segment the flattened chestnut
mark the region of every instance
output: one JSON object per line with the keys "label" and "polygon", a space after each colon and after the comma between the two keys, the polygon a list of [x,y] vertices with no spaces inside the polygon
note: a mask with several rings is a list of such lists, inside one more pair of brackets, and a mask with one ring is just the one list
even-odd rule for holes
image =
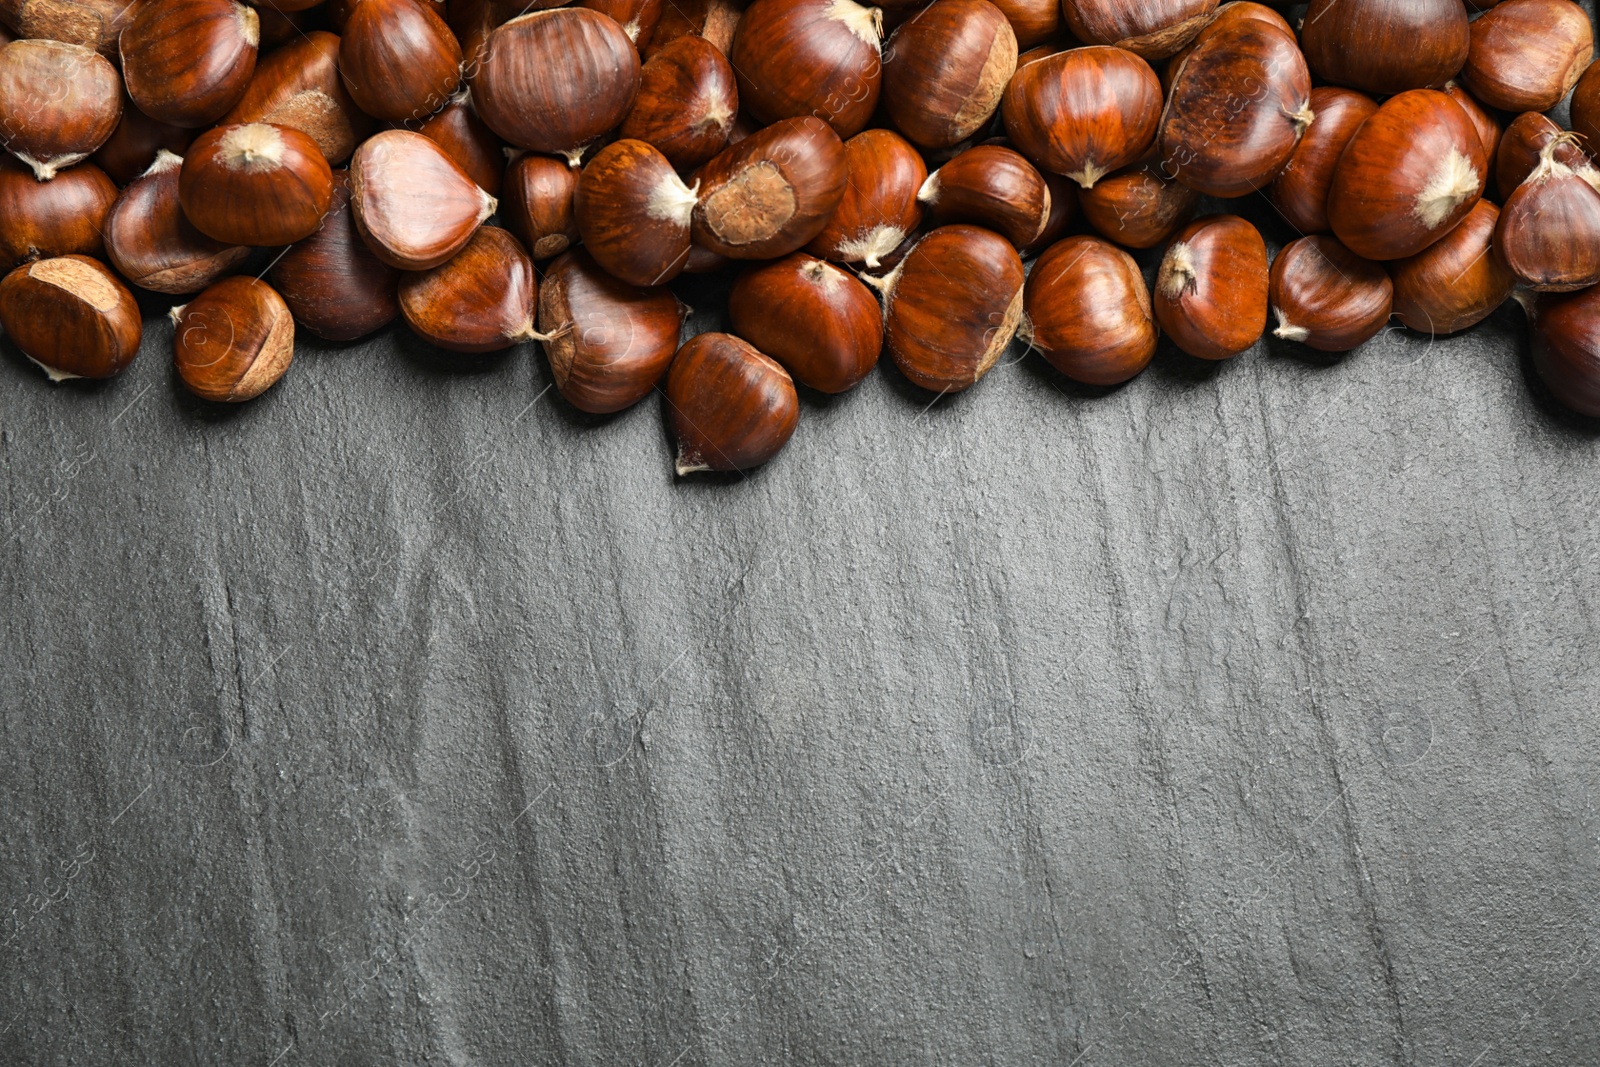
{"label": "flattened chestnut", "polygon": [[25,261],[76,254],[98,257],[104,250],[102,237],[108,212],[117,197],[117,189],[100,169],[89,162],[67,169],[48,182],[39,182],[23,164],[9,159],[0,159],[0,270],[7,270]]}
{"label": "flattened chestnut", "polygon": [[528,247],[535,260],[548,259],[564,252],[580,238],[574,211],[575,195],[581,172],[561,159],[524,152],[508,165],[503,185],[504,196],[500,204],[500,213],[503,224]]}
{"label": "flattened chestnut", "polygon": [[254,9],[230,0],[161,0],[157,3],[142,3],[119,40],[123,75],[129,95],[147,116],[170,125],[189,128],[208,126],[220,119],[243,96],[253,76],[259,41],[259,19]]}
{"label": "flattened chestnut", "polygon": [[215,240],[198,231],[181,210],[179,189],[182,158],[163,151],[145,174],[128,185],[111,208],[104,224],[106,252],[113,266],[129,281],[144,289],[171,294],[186,294],[200,291],[239,265],[249,254],[249,248]]}
{"label": "flattened chestnut", "polygon": [[212,285],[186,305],[176,307],[169,313],[174,325],[174,359],[179,378],[190,392],[208,401],[231,403],[251,400],[280,380],[292,361],[294,349],[294,326],[291,314],[281,297],[265,282],[245,276],[233,276]]}
{"label": "flattened chestnut", "polygon": [[31,167],[41,182],[54,177],[57,171],[84,159],[99,148],[114,133],[122,113],[121,83],[111,62],[87,47],[48,40],[20,40],[0,48],[0,139],[8,150]]}
{"label": "flattened chestnut", "polygon": [[423,0],[361,0],[353,8],[339,39],[339,67],[348,91],[362,111],[375,118],[395,122],[422,119],[445,105],[460,87],[462,54],[458,41],[433,5]]}
{"label": "flattened chestnut", "polygon": [[1572,291],[1600,283],[1600,194],[1583,176],[1556,158],[1559,147],[1576,139],[1575,134],[1561,133],[1544,145],[1536,168],[1507,198],[1496,225],[1493,247],[1501,260],[1520,281],[1537,291],[1552,292]]}
{"label": "flattened chestnut", "polygon": [[282,254],[273,265],[271,279],[299,326],[328,341],[349,341],[389,325],[399,314],[397,290],[401,272],[377,259],[357,232],[350,204],[349,172],[341,170],[333,172],[334,199],[320,229]]}
{"label": "flattened chestnut", "polygon": [[936,0],[897,29],[883,52],[882,106],[899,133],[926,150],[952,147],[978,132],[995,112],[1016,67],[1018,52],[1016,38],[1004,14],[987,0]]}
{"label": "flattened chestnut", "polygon": [[1158,334],[1148,291],[1135,261],[1124,251],[1099,238],[1076,235],[1051,246],[1036,260],[1025,290],[1026,321],[1021,336],[1065,376],[1086,384],[1108,386],[1125,382],[1144,370],[1154,355]]}
{"label": "flattened chestnut", "polygon": [[864,131],[844,143],[847,178],[839,205],[806,249],[815,255],[841,263],[859,263],[874,270],[919,227],[923,214],[917,195],[928,174],[921,156],[903,137],[889,130],[875,129]]}
{"label": "flattened chestnut", "polygon": [[496,209],[497,201],[481,189],[436,143],[419,133],[392,129],[372,136],[357,149],[350,164],[351,204],[356,226],[378,259],[402,270],[427,270],[448,260],[470,240],[473,233]]}
{"label": "flattened chestnut", "polygon": [[927,178],[917,197],[926,206],[936,224],[967,221],[1000,232],[1018,249],[1027,247],[1038,239],[1051,217],[1051,191],[1039,171],[1016,151],[999,145],[979,145],[958,154]]}
{"label": "flattened chestnut", "polygon": [[291,244],[316,231],[332,200],[331,171],[315,141],[299,130],[263,123],[215,127],[198,137],[184,157],[179,176],[179,198],[185,215],[201,233],[229,245],[272,246]]}
{"label": "flattened chestnut", "polygon": [[1036,60],[1019,69],[1005,92],[1002,108],[1007,135],[1022,153],[1044,170],[1066,176],[1088,190],[1104,175],[1140,160],[1152,146],[1158,131],[1162,105],[1161,86],[1147,62],[1122,49],[1100,46],[1067,50]]}
{"label": "flattened chestnut", "polygon": [[883,322],[876,296],[861,281],[826,262],[803,253],[795,253],[781,260],[748,268],[733,284],[728,300],[728,313],[735,333],[782,364],[798,382],[823,392],[841,393],[855,386],[876,364],[882,344]]}
{"label": "flattened chestnut", "polygon": [[1092,188],[1079,191],[1079,204],[1087,221],[1103,237],[1127,248],[1141,249],[1154,247],[1167,239],[1192,218],[1198,206],[1201,193],[1164,176],[1153,162],[1131,167],[1101,180]]}
{"label": "flattened chestnut", "polygon": [[1278,324],[1272,333],[1281,339],[1299,342],[1317,350],[1337,352],[1353,349],[1377,334],[1388,320],[1392,308],[1393,286],[1384,266],[1357,256],[1331,235],[1313,235],[1296,240],[1283,248],[1273,262],[1269,277],[1269,298]]}
{"label": "flattened chestnut", "polygon": [[1378,105],[1368,97],[1354,90],[1322,85],[1312,90],[1309,105],[1316,119],[1307,129],[1285,165],[1272,182],[1270,193],[1272,201],[1284,218],[1301,235],[1327,231],[1330,227],[1326,207],[1328,192],[1339,157],[1358,128],[1377,111]]}
{"label": "flattened chestnut", "polygon": [[680,476],[700,471],[743,471],[764,464],[777,454],[793,435],[799,416],[798,398],[790,376],[779,364],[744,341],[729,334],[709,333],[692,338],[676,353],[669,370],[664,392],[670,424],[678,445],[675,469]]}
{"label": "flattened chestnut", "polygon": [[700,171],[699,201],[693,212],[693,240],[714,252],[735,259],[772,259],[800,249],[820,233],[843,198],[847,171],[844,147],[832,129],[815,117],[784,119],[725,149]]}
{"label": "flattened chestnut", "polygon": [[719,51],[699,36],[681,37],[652,55],[643,65],[638,95],[619,132],[621,137],[641,140],[655,146],[676,168],[687,172],[709,161],[726,146],[738,110],[739,98],[733,69]]}
{"label": "flattened chestnut", "polygon": [[534,325],[537,297],[537,279],[532,262],[512,234],[496,226],[479,227],[468,244],[449,261],[428,271],[404,273],[399,286],[400,307],[409,326],[419,336],[440,347],[459,352],[482,353],[498,351],[536,338]]}
{"label": "flattened chestnut", "polygon": [[1466,218],[1444,237],[1415,256],[1389,263],[1393,287],[1393,313],[1408,327],[1419,332],[1442,335],[1456,333],[1478,323],[1500,306],[1512,293],[1517,280],[1490,250],[1499,212],[1488,200],[1480,200]]}
{"label": "flattened chestnut", "polygon": [[1595,49],[1588,13],[1569,0],[1504,0],[1471,24],[1469,52],[1460,78],[1473,95],[1490,107],[1508,111],[1547,111],[1566,97],[1591,60]]}
{"label": "flattened chestnut", "polygon": [[1217,360],[1232,357],[1254,345],[1264,333],[1268,315],[1268,259],[1265,243],[1254,226],[1237,216],[1223,215],[1200,219],[1186,227],[1167,250],[1159,268],[1154,295],[1154,311],[1157,322],[1183,351],[1199,358]]}
{"label": "flattened chestnut", "polygon": [[641,286],[662,285],[682,271],[689,253],[691,220],[697,203],[696,191],[685,185],[664,155],[644,141],[624,139],[604,147],[582,170],[573,209],[584,244],[601,267],[622,281]]}
{"label": "flattened chestnut", "polygon": [[1112,45],[1129,50],[1148,60],[1166,58],[1184,46],[1205,26],[1216,4],[1216,0],[1143,0],[1137,4],[1116,0],[1062,0],[1063,15],[1074,36],[1088,44]]}
{"label": "flattened chestnut", "polygon": [[35,262],[17,267],[0,282],[0,327],[23,354],[42,368],[53,382],[71,378],[109,378],[120,372],[137,354],[143,332],[138,305],[126,287],[100,262],[78,254]]}

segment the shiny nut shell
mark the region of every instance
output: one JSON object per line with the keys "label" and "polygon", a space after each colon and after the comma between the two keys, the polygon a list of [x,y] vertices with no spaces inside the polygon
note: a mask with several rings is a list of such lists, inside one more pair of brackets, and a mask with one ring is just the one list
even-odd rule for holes
{"label": "shiny nut shell", "polygon": [[1064,375],[1085,384],[1108,386],[1127,381],[1142,371],[1154,355],[1158,334],[1149,294],[1136,263],[1127,253],[1097,237],[1071,236],[1046,250],[1035,263],[1025,291],[1026,340]]}
{"label": "shiny nut shell", "polygon": [[186,128],[204,127],[217,121],[241,99],[254,75],[260,32],[259,16],[253,9],[229,0],[162,0],[140,5],[132,23],[121,33],[120,46],[123,75],[130,97],[145,114],[163,123]]}
{"label": "shiny nut shell", "polygon": [[215,283],[185,305],[173,309],[170,314],[174,324],[174,360],[180,380],[194,395],[209,401],[230,403],[251,400],[279,381],[292,361],[294,350],[294,326],[290,310],[269,284],[253,278],[238,275]]}
{"label": "shiny nut shell", "polygon": [[0,159],[0,270],[8,270],[25,261],[71,255],[102,256],[104,249],[102,235],[107,214],[118,195],[116,187],[99,168],[87,162],[67,169],[48,182],[38,182],[32,172],[18,160]]}
{"label": "shiny nut shell", "polygon": [[249,255],[249,248],[217,241],[198,231],[183,214],[179,198],[179,178],[182,159],[164,152],[146,173],[123,189],[105,220],[105,248],[112,265],[132,283],[147,290],[178,295],[198,292],[234,269]]}
{"label": "shiny nut shell", "polygon": [[102,263],[84,256],[71,255],[18,266],[0,282],[0,328],[14,345],[56,381],[74,377],[109,378],[120,372],[137,354],[143,333],[138,304],[127,289]]}
{"label": "shiny nut shell", "polygon": [[1182,350],[1201,359],[1223,360],[1245,351],[1262,337],[1267,323],[1269,265],[1265,243],[1254,226],[1237,216],[1223,215],[1199,219],[1180,232],[1162,259],[1152,297],[1156,321]]}
{"label": "shiny nut shell", "polygon": [[348,171],[334,171],[334,200],[318,231],[284,252],[272,266],[271,281],[291,311],[298,326],[325,340],[346,341],[361,337],[389,324],[399,315],[398,288],[401,272],[378,259],[365,244],[356,228],[350,204]]}
{"label": "shiny nut shell", "polygon": [[490,353],[533,339],[538,285],[532,261],[512,234],[496,226],[480,227],[465,247],[447,262],[428,271],[405,273],[399,284],[400,307],[409,326],[420,337],[443,348],[466,353]]}
{"label": "shiny nut shell", "polygon": [[841,393],[855,386],[876,364],[882,346],[882,317],[876,297],[861,281],[824,261],[801,252],[774,262],[750,267],[735,282],[728,297],[728,312],[733,332],[782,364],[798,382],[823,392]]}
{"label": "shiny nut shell", "polygon": [[435,142],[420,134],[402,130],[380,132],[362,144],[353,155],[350,166],[351,206],[358,230],[378,259],[402,270],[427,270],[444,262],[465,246],[479,226],[493,213],[497,205]]}
{"label": "shiny nut shell", "polygon": [[699,471],[743,471],[768,462],[789,441],[799,420],[798,398],[790,376],[780,365],[739,338],[728,334],[706,333],[691,339],[678,352],[671,363],[664,390],[668,416],[677,443],[676,470],[680,476]]}
{"label": "shiny nut shell", "polygon": [[1383,265],[1359,257],[1331,235],[1313,235],[1296,240],[1283,248],[1273,262],[1269,277],[1269,298],[1276,321],[1273,336],[1323,351],[1340,352],[1355,348],[1377,334],[1388,320],[1392,307],[1393,285]]}
{"label": "shiny nut shell", "polygon": [[921,156],[911,144],[894,131],[875,129],[859,133],[844,144],[847,178],[840,202],[821,230],[805,247],[811,254],[842,263],[860,263],[874,270],[919,226],[924,211],[916,198],[929,173]]}
{"label": "shiny nut shell", "polygon": [[828,125],[813,117],[782,120],[725,149],[699,172],[699,201],[693,212],[692,238],[708,250],[736,259],[772,259],[800,249],[819,234],[843,198],[847,173],[844,146]]}
{"label": "shiny nut shell", "polygon": [[40,180],[49,180],[61,169],[88,157],[110,138],[119,123],[123,106],[120,80],[116,70],[107,59],[87,47],[48,40],[20,40],[0,48],[0,144],[32,168]]}
{"label": "shiny nut shell", "polygon": [[1158,79],[1145,61],[1125,50],[1099,46],[1062,51],[1020,68],[1005,93],[1002,110],[1008,137],[1023,154],[1044,170],[1069,177],[1085,188],[1090,188],[1105,175],[1142,159],[1152,146],[1159,128],[1163,97]]}

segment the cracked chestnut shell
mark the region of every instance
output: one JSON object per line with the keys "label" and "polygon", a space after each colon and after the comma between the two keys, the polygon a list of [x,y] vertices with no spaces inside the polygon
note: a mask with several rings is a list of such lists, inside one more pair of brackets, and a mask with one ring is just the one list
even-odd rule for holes
{"label": "cracked chestnut shell", "polygon": [[683,271],[691,245],[691,221],[697,201],[695,191],[684,184],[665,156],[644,141],[623,139],[606,146],[584,167],[577,188],[574,211],[582,241],[599,266],[621,280],[639,286],[662,285]]}
{"label": "cracked chestnut shell", "polygon": [[255,10],[230,0],[162,0],[140,5],[131,24],[121,33],[120,46],[123,75],[129,95],[142,112],[158,121],[184,128],[204,127],[221,119],[244,94],[254,74],[261,26]]}
{"label": "cracked chestnut shell", "polygon": [[728,297],[728,312],[733,332],[782,364],[798,382],[823,392],[841,393],[855,387],[876,364],[882,346],[883,320],[876,297],[864,283],[825,261],[803,253],[795,253],[780,260],[748,268],[734,283]]}
{"label": "cracked chestnut shell", "polygon": [[459,352],[482,353],[497,351],[534,339],[538,286],[533,263],[514,236],[496,226],[480,227],[466,246],[446,263],[427,271],[406,273],[399,283],[400,308],[409,326],[420,337],[440,347]]}
{"label": "cracked chestnut shell", "polygon": [[1052,194],[1042,174],[1018,152],[1000,145],[979,145],[958,154],[928,177],[918,195],[936,225],[955,222],[972,223],[998,232],[1019,249],[1028,247],[1040,238],[1052,214]]}
{"label": "cracked chestnut shell", "polygon": [[172,309],[175,366],[181,381],[191,393],[208,401],[231,403],[252,400],[281,379],[292,361],[294,349],[294,323],[288,307],[272,287],[261,280],[236,275],[213,284],[187,304]]}
{"label": "cracked chestnut shell", "polygon": [[0,139],[7,150],[29,165],[42,182],[54,177],[58,171],[88,157],[110,139],[122,115],[122,92],[117,71],[107,59],[88,47],[47,40],[19,40],[0,48]]}
{"label": "cracked chestnut shell", "polygon": [[334,198],[319,230],[287,250],[272,267],[271,280],[300,327],[325,340],[350,341],[388,325],[399,315],[398,288],[401,273],[375,256],[358,233],[351,208],[348,171],[333,172]]}
{"label": "cracked chestnut shell", "polygon": [[764,464],[776,455],[791,438],[799,419],[798,397],[789,374],[777,362],[731,334],[709,333],[690,339],[678,352],[670,365],[664,391],[669,420],[677,444],[676,471],[680,476],[699,471],[742,471]]}
{"label": "cracked chestnut shell", "polygon": [[297,129],[263,123],[216,127],[197,138],[183,159],[179,174],[179,198],[185,215],[201,233],[229,245],[274,246],[290,244],[314,233],[333,199],[331,171],[315,141]]}
{"label": "cracked chestnut shell", "polygon": [[847,173],[845,147],[831,128],[816,117],[784,119],[725,149],[699,172],[699,201],[693,212],[692,231],[694,241],[711,251],[735,259],[773,259],[800,249],[820,233],[843,198]]}
{"label": "cracked chestnut shell", "polygon": [[346,89],[339,70],[340,37],[316,29],[259,58],[252,80],[241,98],[223,118],[221,123],[231,125],[263,122],[297,129],[311,137],[331,166],[343,162],[372,130],[372,120],[359,109]]}
{"label": "cracked chestnut shell", "polygon": [[1145,61],[1125,50],[1104,46],[1071,49],[1030,62],[1017,71],[1005,93],[1002,109],[1007,135],[1019,150],[1043,170],[1069,177],[1085,189],[1092,188],[1101,177],[1142,159],[1155,142],[1162,110],[1162,95],[1158,79]]}
{"label": "cracked chestnut shell", "polygon": [[1340,352],[1355,348],[1377,334],[1388,320],[1392,307],[1393,285],[1383,265],[1360,257],[1331,235],[1313,235],[1296,240],[1283,248],[1273,262],[1269,277],[1269,299],[1277,323],[1273,336],[1323,351]]}
{"label": "cracked chestnut shell", "polygon": [[897,29],[884,49],[882,80],[882,108],[898,131],[923,149],[947,149],[978,133],[994,114],[1017,65],[1018,51],[1016,37],[1004,14],[987,0],[936,0]]}
{"label": "cracked chestnut shell", "polygon": [[1133,52],[1148,60],[1162,59],[1179,50],[1204,28],[1217,5],[1215,0],[1142,0],[1134,4],[1121,0],[1062,0],[1061,5],[1064,20],[1074,36],[1088,44],[1117,46]]}
{"label": "cracked chestnut shell", "polygon": [[1587,416],[1600,417],[1600,288],[1592,287],[1575,293],[1537,297],[1517,293],[1532,322],[1532,363],[1537,374],[1558,401],[1574,411]]}
{"label": "cracked chestnut shell", "polygon": [[374,118],[395,122],[425,119],[445,105],[461,85],[462,48],[442,17],[424,0],[361,0],[353,8],[340,36],[338,64],[347,90],[361,110]]}
{"label": "cracked chestnut shell", "polygon": [[527,246],[535,260],[545,260],[560,254],[580,239],[574,209],[575,193],[582,173],[562,159],[525,152],[517,157],[507,167],[499,210],[502,223]]}
{"label": "cracked chestnut shell", "polygon": [[1313,0],[1301,24],[1301,46],[1310,69],[1322,79],[1379,97],[1443,84],[1461,72],[1469,51],[1469,21],[1462,0]]}
{"label": "cracked chestnut shell", "polygon": [[48,182],[39,182],[21,162],[0,158],[0,269],[8,270],[25,261],[76,254],[99,257],[104,251],[102,234],[106,227],[106,217],[118,195],[115,186],[99,168],[89,162],[67,169]]}
{"label": "cracked chestnut shell", "polygon": [[101,263],[85,256],[69,255],[18,266],[0,282],[0,328],[24,355],[41,367],[54,382],[73,377],[108,378],[120,372],[137,354],[143,332],[138,305],[129,290]]}
{"label": "cracked chestnut shell", "polygon": [[1423,333],[1442,335],[1459,332],[1483,320],[1509,298],[1518,280],[1500,261],[1491,248],[1499,212],[1494,204],[1482,199],[1450,233],[1415,256],[1389,263],[1393,289],[1393,313],[1408,327]]}
{"label": "cracked chestnut shell", "polygon": [[1217,360],[1233,357],[1255,344],[1265,331],[1268,315],[1268,259],[1266,245],[1255,227],[1238,216],[1222,215],[1199,219],[1181,231],[1166,251],[1157,274],[1153,303],[1156,321],[1184,352],[1202,359]]}
{"label": "cracked chestnut shell", "polygon": [[759,122],[768,123],[782,119],[813,115],[829,123],[841,139],[851,138],[866,126],[876,108],[881,90],[883,63],[881,56],[882,12],[850,0],[756,0],[743,12],[728,57],[737,78],[739,100]]}
{"label": "cracked chestnut shell", "polygon": [[840,202],[819,233],[805,247],[811,254],[838,262],[859,263],[874,270],[919,227],[923,213],[918,194],[929,173],[921,156],[904,138],[890,130],[874,129],[861,132],[844,143],[847,179]]}
{"label": "cracked chestnut shell", "polygon": [[471,240],[472,234],[495,210],[498,202],[481,188],[431,139],[408,130],[391,130],[374,135],[356,149],[349,168],[352,213],[359,231],[378,259],[401,270],[428,270],[448,260]]}
{"label": "cracked chestnut shell", "polygon": [[727,145],[740,102],[734,72],[727,59],[702,37],[680,37],[652,55],[642,66],[639,92],[619,132],[621,137],[642,140],[654,146],[680,171],[690,171],[709,161]]}
{"label": "cracked chestnut shell", "polygon": [[1025,290],[1026,323],[1022,337],[1062,374],[1082,383],[1104,386],[1120,384],[1142,372],[1154,355],[1158,333],[1149,293],[1135,261],[1126,252],[1099,238],[1075,235],[1050,247],[1036,260]]}
{"label": "cracked chestnut shell", "polygon": [[249,248],[215,240],[198,231],[181,210],[179,188],[182,159],[164,151],[146,172],[123,190],[105,219],[105,248],[112,265],[135,286],[172,295],[198,292],[238,266],[249,254]]}

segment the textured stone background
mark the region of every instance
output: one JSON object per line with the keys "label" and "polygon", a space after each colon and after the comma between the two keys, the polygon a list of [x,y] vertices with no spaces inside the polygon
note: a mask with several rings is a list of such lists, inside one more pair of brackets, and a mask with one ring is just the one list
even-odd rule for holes
{"label": "textured stone background", "polygon": [[[1434,341],[1395,329],[1341,360],[1267,344],[1224,366],[1201,366],[1165,346],[1149,372],[1119,391],[1085,391],[1018,350],[973,392],[935,403],[887,369],[844,398],[805,397],[800,432],[778,461],[749,477],[675,482],[658,398],[610,420],[578,416],[558,399],[534,348],[470,365],[429,351],[398,328],[349,348],[305,344],[286,380],[256,403],[228,411],[189,400],[170,371],[170,329],[151,302],[145,353],[119,382],[53,386],[0,342],[0,648],[0,1063],[116,1064],[1043,1064],[1589,1064],[1600,1050],[1600,557],[1600,426],[1558,413],[1528,377],[1522,312],[1510,304],[1470,336]],[[720,315],[716,283],[684,286],[705,327]]]}

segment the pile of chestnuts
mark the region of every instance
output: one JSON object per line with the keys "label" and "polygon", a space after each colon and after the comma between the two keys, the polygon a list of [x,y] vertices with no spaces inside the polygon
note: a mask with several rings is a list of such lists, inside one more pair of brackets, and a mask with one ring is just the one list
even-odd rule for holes
{"label": "pile of chestnuts", "polygon": [[[1265,334],[1328,352],[1359,347],[1391,319],[1430,335],[1471,328],[1515,294],[1531,316],[1535,370],[1562,404],[1600,417],[1600,76],[1589,17],[1571,0],[1313,0],[1308,7],[1211,0],[800,0],[395,0],[0,0],[0,328],[54,378],[115,376],[140,350],[141,312],[129,286],[173,296],[175,368],[186,388],[211,401],[246,401],[274,385],[293,361],[296,330],[342,342],[403,320],[441,349],[480,354],[538,341],[562,398],[587,413],[615,413],[661,391],[678,445],[677,471],[744,470],[767,461],[789,441],[801,414],[796,384],[830,394],[852,389],[886,353],[907,380],[938,395],[973,387],[1017,337],[1072,380],[1108,387],[1147,367],[1162,333],[1190,357],[1222,361],[1252,348]],[[728,272],[727,332],[680,339],[686,310],[668,285],[680,275]],[[1299,236],[1272,255],[1256,225],[1232,212],[1197,216],[1203,198],[1263,197]],[[1570,95],[1570,131],[1545,116]]]}

